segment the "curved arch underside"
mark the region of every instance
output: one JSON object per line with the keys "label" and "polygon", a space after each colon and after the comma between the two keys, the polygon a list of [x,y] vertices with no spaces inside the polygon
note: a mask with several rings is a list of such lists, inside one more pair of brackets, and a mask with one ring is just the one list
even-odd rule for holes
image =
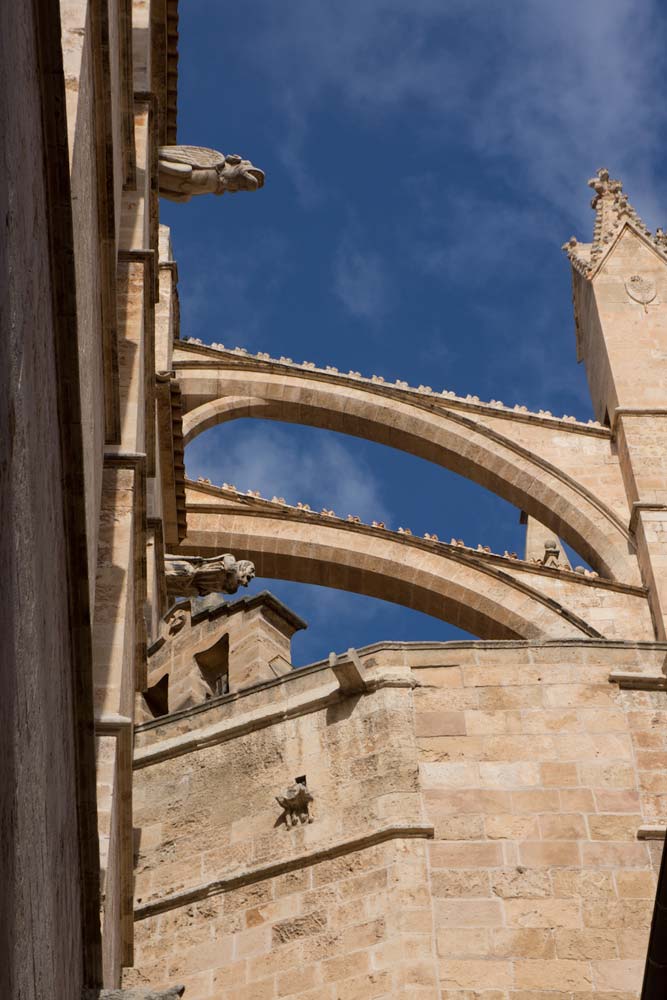
{"label": "curved arch underside", "polygon": [[638,637],[653,638],[645,593],[637,588],[619,586],[495,557],[485,557],[391,532],[323,517],[211,487],[188,484],[187,535],[178,550],[186,554],[208,556],[229,550],[255,562],[258,576],[319,584],[383,599],[427,613],[486,639],[548,639],[603,635],[609,638]]}
{"label": "curved arch underside", "polygon": [[[350,384],[342,379],[306,370],[278,370],[245,361],[242,366],[224,357],[221,361],[206,359],[174,361],[184,410],[183,428],[186,444],[203,431],[219,423],[245,417],[285,421],[338,431],[397,448],[466,476],[531,515],[564,539],[604,576],[631,584],[639,584],[639,572],[629,535],[618,512],[624,505],[619,467],[606,436],[578,425],[574,433],[565,427],[543,429],[536,420],[531,426],[506,414],[490,427],[472,414],[451,409],[442,402],[403,394],[368,384]],[[588,477],[589,482],[603,481],[611,502],[606,504],[582,481]],[[571,472],[585,470],[577,480]],[[532,450],[538,443],[541,454]],[[531,448],[521,442],[522,435]]]}

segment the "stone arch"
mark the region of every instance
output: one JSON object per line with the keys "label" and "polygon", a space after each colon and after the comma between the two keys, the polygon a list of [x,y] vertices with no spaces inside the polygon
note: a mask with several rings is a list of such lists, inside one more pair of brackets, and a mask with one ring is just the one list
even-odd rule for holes
{"label": "stone arch", "polygon": [[[390,393],[367,384],[345,385],[307,370],[275,371],[259,367],[181,361],[175,363],[183,401],[183,427],[186,444],[203,431],[219,423],[243,417],[271,419],[335,430],[397,448],[442,466],[475,481],[541,521],[576,549],[601,575],[631,583],[639,583],[639,573],[628,532],[617,514],[567,472],[506,436],[464,414],[422,400]],[[572,448],[580,447],[580,441],[573,437]]]}
{"label": "stone arch", "polygon": [[315,515],[307,515],[266,502],[215,496],[223,491],[193,485],[188,492],[188,534],[179,548],[184,554],[208,556],[229,549],[255,561],[258,576],[320,584],[398,603],[449,622],[485,639],[550,639],[600,635],[599,631],[580,616],[591,606],[598,615],[605,600],[604,587],[612,594],[608,622],[622,621],[616,633],[621,635],[625,621],[651,631],[644,594],[636,589],[606,584],[591,588],[573,574],[551,574],[553,593],[565,595],[568,607],[535,587],[536,576],[528,577],[529,582],[511,575],[501,566],[509,561],[495,557],[501,567],[467,553],[449,551],[450,546],[424,547],[423,541]]}

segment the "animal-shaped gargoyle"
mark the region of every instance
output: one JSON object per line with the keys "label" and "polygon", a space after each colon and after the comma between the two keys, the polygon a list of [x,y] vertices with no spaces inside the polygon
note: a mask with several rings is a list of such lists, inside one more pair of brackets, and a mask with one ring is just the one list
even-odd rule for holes
{"label": "animal-shaped gargoyle", "polygon": [[304,824],[314,822],[309,813],[309,808],[314,796],[309,792],[304,778],[303,780],[297,779],[294,784],[288,787],[283,795],[276,796],[276,800],[285,812],[285,822],[288,827],[293,827],[299,823]]}
{"label": "animal-shaped gargoyle", "polygon": [[227,155],[209,148],[190,146],[161,146],[159,150],[159,194],[170,200],[182,202],[187,201],[194,195],[211,193],[218,195],[240,191],[253,191],[263,187],[265,176],[263,171],[238,155]]}

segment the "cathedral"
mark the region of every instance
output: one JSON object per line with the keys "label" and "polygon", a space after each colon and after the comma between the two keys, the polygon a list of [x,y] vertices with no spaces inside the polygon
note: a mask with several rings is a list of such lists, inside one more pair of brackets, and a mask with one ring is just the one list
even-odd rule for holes
{"label": "cathedral", "polygon": [[[305,362],[180,337],[177,249],[160,217],[160,202],[231,195],[261,198],[265,172],[244,156],[177,143],[178,0],[27,0],[2,6],[0,102],[4,141],[0,508],[2,512],[2,780],[0,784],[2,995],[13,999],[242,1000],[656,1000],[667,996],[667,876],[659,878],[667,810],[667,235],[646,228],[619,182],[603,168],[591,179],[591,233],[565,243],[563,266],[571,269],[577,359],[585,365],[595,420],[587,421]],[[215,424],[253,416],[335,430],[397,448],[465,476],[517,507],[525,526],[525,550],[499,553],[284,500],[185,475],[184,447]],[[415,608],[477,636],[464,642],[386,641],[338,651],[294,670],[290,640],[307,623],[263,586],[272,579],[321,584]],[[565,544],[586,564],[572,566]]]}

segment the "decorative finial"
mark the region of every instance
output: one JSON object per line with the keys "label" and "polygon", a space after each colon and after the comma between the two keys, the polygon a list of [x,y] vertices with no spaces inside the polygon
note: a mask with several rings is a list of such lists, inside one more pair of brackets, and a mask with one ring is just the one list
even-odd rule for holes
{"label": "decorative finial", "polygon": [[630,203],[620,180],[612,178],[607,168],[600,168],[594,177],[588,179],[588,185],[595,193],[590,203],[596,214],[591,244],[579,243],[575,236],[563,245],[574,269],[586,278],[590,278],[625,222],[630,223],[641,235],[650,239],[655,247],[663,253],[667,250],[667,246],[662,242],[660,232],[653,236]]}
{"label": "decorative finial", "polygon": [[610,178],[609,170],[606,168],[600,168],[594,177],[589,179],[587,183],[596,193],[591,202],[591,208],[597,209],[600,199],[607,197],[616,199],[623,189],[622,181]]}

